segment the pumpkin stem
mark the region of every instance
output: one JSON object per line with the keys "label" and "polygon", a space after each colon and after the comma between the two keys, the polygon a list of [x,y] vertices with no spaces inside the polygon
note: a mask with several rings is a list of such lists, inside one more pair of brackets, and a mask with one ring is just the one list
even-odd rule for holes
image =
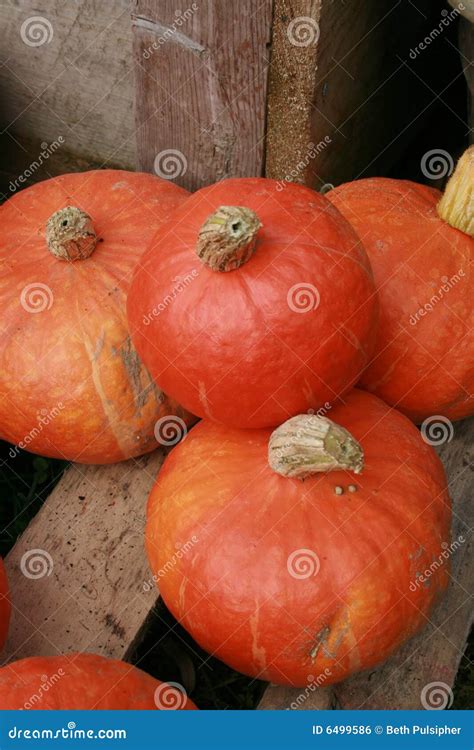
{"label": "pumpkin stem", "polygon": [[437,207],[438,215],[453,227],[459,229],[474,238],[474,146],[470,146],[459,159],[455,170],[449,180],[444,193]]}
{"label": "pumpkin stem", "polygon": [[46,240],[49,250],[57,258],[70,261],[86,259],[93,253],[97,243],[97,236],[94,230],[91,217],[79,208],[73,206],[69,206],[55,212],[48,220],[46,226]]}
{"label": "pumpkin stem", "polygon": [[206,219],[199,232],[196,248],[196,252],[201,261],[213,271],[228,272],[238,268],[249,260],[255,250],[257,233],[261,225],[257,215],[250,208],[235,206],[221,206]]}
{"label": "pumpkin stem", "polygon": [[272,470],[284,476],[302,479],[314,473],[345,469],[353,471],[358,474],[363,470],[364,456],[362,447],[347,430],[329,419],[315,415],[302,414],[291,418],[274,430],[270,438],[268,450],[268,461]]}

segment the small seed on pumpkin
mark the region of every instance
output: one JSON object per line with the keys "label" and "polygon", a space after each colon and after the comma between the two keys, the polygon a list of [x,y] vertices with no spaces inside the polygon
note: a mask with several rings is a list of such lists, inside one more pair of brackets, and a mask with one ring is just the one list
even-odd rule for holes
{"label": "small seed on pumpkin", "polygon": [[336,495],[342,495],[344,492],[344,490],[342,486],[335,486],[334,491]]}
{"label": "small seed on pumpkin", "polygon": [[348,486],[349,493],[350,492],[356,492],[358,488],[357,487],[356,485],[352,484]]}

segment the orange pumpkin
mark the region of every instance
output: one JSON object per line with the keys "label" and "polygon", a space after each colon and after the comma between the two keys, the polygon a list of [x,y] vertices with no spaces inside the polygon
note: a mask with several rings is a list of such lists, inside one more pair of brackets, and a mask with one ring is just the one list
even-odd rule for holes
{"label": "orange pumpkin", "polygon": [[[304,414],[293,418],[276,430],[239,430],[202,420],[167,457],[148,501],[146,544],[151,569],[159,583],[160,592],[173,614],[202,647],[242,673],[281,684],[304,686],[321,676],[321,684],[331,684],[381,662],[425,624],[428,614],[448,581],[449,564],[445,559],[445,547],[450,539],[450,507],[443,468],[432,447],[424,442],[414,424],[371,394],[355,390],[330,412],[331,419]],[[428,584],[419,577],[428,569]]]}
{"label": "orange pumpkin", "polygon": [[169,213],[187,198],[186,191],[152,175],[109,170],[64,175],[35,185],[18,193],[0,207],[0,314],[2,322],[0,337],[0,437],[35,453],[87,463],[112,463],[148,452],[156,448],[155,424],[169,415],[178,415],[178,430],[189,417],[157,388],[139,359],[130,340],[125,313],[126,297],[133,267],[153,235]]}
{"label": "orange pumpkin", "polygon": [[194,193],[158,232],[136,269],[127,302],[131,334],[140,356],[159,385],[194,414],[237,427],[248,428],[274,426],[293,415],[311,408],[316,409],[352,388],[369,361],[375,341],[377,321],[377,302],[372,273],[366,254],[351,227],[324,197],[305,187],[262,178],[227,179]]}
{"label": "orange pumpkin", "polygon": [[58,656],[25,658],[0,669],[0,707],[5,710],[135,710],[177,709],[190,710],[197,708],[177,685],[162,683],[139,669],[127,663],[92,654],[70,654]]}
{"label": "orange pumpkin", "polygon": [[0,652],[3,647],[7,637],[11,611],[8,589],[8,585],[5,568],[2,560],[0,557]]}
{"label": "orange pumpkin", "polygon": [[360,382],[362,386],[398,408],[417,423],[433,415],[440,415],[455,420],[474,414],[474,275],[471,267],[474,260],[474,146],[462,158],[442,197],[439,191],[410,182],[383,178],[366,179],[345,184],[329,192],[327,196],[353,226],[365,246],[373,268],[379,295],[381,312],[376,351]]}

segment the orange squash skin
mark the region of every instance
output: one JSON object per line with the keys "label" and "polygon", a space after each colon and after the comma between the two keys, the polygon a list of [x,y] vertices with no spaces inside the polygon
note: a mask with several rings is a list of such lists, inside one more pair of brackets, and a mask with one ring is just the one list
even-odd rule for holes
{"label": "orange squash skin", "polygon": [[8,583],[4,563],[0,557],[0,652],[4,645],[7,637],[11,611],[11,607],[9,598]]}
{"label": "orange squash skin", "polygon": [[[228,179],[196,192],[174,214],[160,230],[136,270],[128,299],[128,317],[133,340],[139,354],[160,386],[196,415],[243,428],[274,426],[297,413],[318,407],[348,390],[361,375],[374,347],[377,318],[377,303],[371,269],[364,251],[350,227],[323,196],[307,188],[262,178]],[[194,251],[201,224],[220,206],[248,207],[257,213],[262,225],[258,233],[255,253],[243,266],[230,272],[216,272],[203,265]],[[176,279],[183,281],[183,288],[176,292]]]}
{"label": "orange squash skin", "polygon": [[380,299],[380,321],[375,355],[361,380],[361,386],[374,393],[418,423],[430,416],[440,414],[454,421],[474,413],[474,278],[471,268],[474,256],[474,239],[446,223],[437,215],[436,206],[441,196],[440,191],[410,182],[384,178],[372,178],[345,184],[330,191],[327,196],[353,226],[365,247],[372,265]]}
{"label": "orange squash skin", "polygon": [[[35,185],[18,193],[0,207],[1,226],[0,253],[0,437],[36,453],[86,463],[111,463],[145,453],[155,448],[154,426],[159,417],[175,413],[187,420],[187,415],[155,386],[131,344],[126,318],[126,298],[134,266],[154,233],[168,214],[187,198],[187,192],[151,175],[114,170],[102,170],[61,176]],[[71,262],[52,257],[45,242],[45,225],[52,213],[68,205],[76,205],[91,215],[99,241],[92,255],[88,259]]]}
{"label": "orange squash skin", "polygon": [[[441,555],[450,539],[450,505],[443,468],[432,447],[424,443],[413,423],[372,395],[355,389],[327,416],[350,431],[365,450],[365,468],[360,476],[343,470],[315,475],[303,481],[274,474],[267,464],[267,446],[271,430],[239,431],[204,420],[168,456],[151,493],[147,513],[146,544],[150,565],[168,608],[203,648],[243,673],[281,684],[304,686],[323,675],[322,684],[331,684],[383,661],[427,622],[428,613],[448,580],[449,562],[443,560],[423,584],[418,577]],[[295,577],[289,570],[301,571],[297,558],[310,552],[310,575]],[[343,495],[335,495],[335,486],[346,488]],[[350,484],[358,486],[355,492],[347,491]]]}
{"label": "orange squash skin", "polygon": [[[0,669],[0,707],[5,710],[157,710],[166,702],[166,696],[161,692],[171,688],[141,670],[127,663],[91,654],[71,654],[58,656],[24,658]],[[192,700],[178,694],[176,687],[175,692],[168,700],[176,700],[175,707],[184,710],[197,709]]]}

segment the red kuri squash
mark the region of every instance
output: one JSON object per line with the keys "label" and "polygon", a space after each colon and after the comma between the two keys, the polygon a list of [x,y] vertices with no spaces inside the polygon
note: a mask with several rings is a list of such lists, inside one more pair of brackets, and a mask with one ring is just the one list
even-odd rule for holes
{"label": "red kuri squash", "polygon": [[2,322],[0,337],[0,437],[36,453],[87,463],[110,463],[151,451],[157,444],[154,433],[156,421],[173,413],[186,420],[187,416],[153,384],[131,343],[126,320],[126,297],[135,263],[168,213],[184,201],[188,192],[152,175],[110,170],[65,175],[39,183],[16,194],[0,207],[0,314]]}
{"label": "red kuri squash", "polygon": [[352,228],[324,197],[306,187],[260,178],[228,179],[198,191],[176,210],[169,222],[160,229],[136,270],[128,299],[129,326],[136,348],[158,385],[196,415],[240,427],[272,426],[297,413],[332,401],[357,381],[371,354],[376,334],[377,304],[370,264]]}
{"label": "red kuri squash", "polygon": [[[146,544],[150,564],[167,606],[201,646],[241,672],[277,683],[303,686],[314,680],[328,685],[381,662],[425,624],[433,603],[449,581],[446,549],[450,541],[450,507],[443,468],[434,451],[408,419],[369,393],[355,390],[330,412],[332,418],[304,415],[294,417],[275,430],[236,430],[203,419],[167,458],[150,496],[147,515]],[[177,558],[176,547],[186,550]]]}
{"label": "red kuri squash", "polygon": [[127,663],[91,654],[81,654],[25,658],[0,669],[0,707],[5,710],[134,710],[178,709],[189,710],[197,708],[176,685],[160,682],[141,670]]}
{"label": "red kuri squash", "polygon": [[0,557],[0,652],[4,645],[7,637],[11,611],[11,607],[9,598],[8,585],[6,573],[2,559]]}
{"label": "red kuri squash", "polygon": [[381,314],[376,352],[361,381],[361,385],[395,406],[417,423],[433,415],[442,415],[450,419],[459,419],[474,413],[474,275],[472,269],[474,257],[474,146],[462,156],[442,198],[440,191],[410,182],[383,178],[363,179],[336,188],[326,195],[352,224],[368,252],[379,291]]}

